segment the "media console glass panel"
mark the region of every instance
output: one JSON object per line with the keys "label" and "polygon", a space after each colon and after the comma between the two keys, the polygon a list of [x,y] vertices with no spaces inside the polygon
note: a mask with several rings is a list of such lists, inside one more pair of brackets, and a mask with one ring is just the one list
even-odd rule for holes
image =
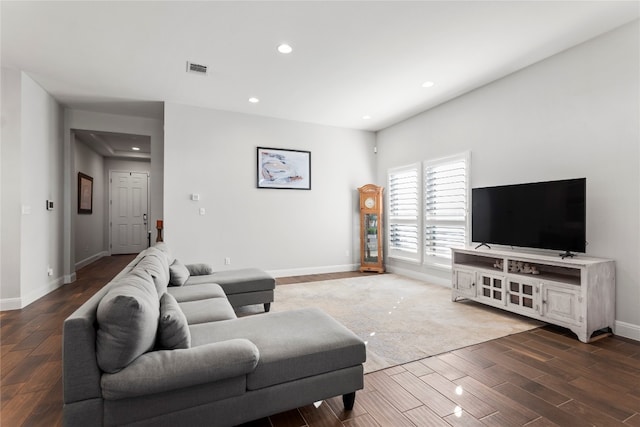
{"label": "media console glass panel", "polygon": [[586,238],[586,178],[490,187],[472,189],[472,242],[483,243],[578,252],[585,252]]}

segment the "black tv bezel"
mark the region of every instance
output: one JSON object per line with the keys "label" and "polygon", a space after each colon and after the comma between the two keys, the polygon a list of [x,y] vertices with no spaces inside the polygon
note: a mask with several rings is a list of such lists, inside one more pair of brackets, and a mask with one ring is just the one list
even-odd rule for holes
{"label": "black tv bezel", "polygon": [[[586,177],[582,178],[577,178],[557,180],[542,181],[503,185],[493,186],[489,186],[472,188],[471,215],[471,239],[473,243],[481,245],[488,245],[493,244],[495,245],[544,250],[566,251],[561,256],[573,256],[572,252],[581,253],[585,253],[587,244],[586,239]],[[473,212],[474,194],[477,190],[486,190],[502,188],[514,188],[532,186],[537,185],[550,184],[569,183],[575,181],[583,181],[583,212],[582,245],[569,247],[543,246],[521,246],[516,242],[490,241],[479,241],[474,239],[474,216]]]}

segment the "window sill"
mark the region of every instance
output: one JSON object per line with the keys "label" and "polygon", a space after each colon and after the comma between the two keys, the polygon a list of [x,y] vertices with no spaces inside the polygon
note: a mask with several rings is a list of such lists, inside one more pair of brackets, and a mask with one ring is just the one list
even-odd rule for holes
{"label": "window sill", "polygon": [[408,263],[416,265],[420,265],[421,261],[418,259],[408,257],[404,257],[395,255],[389,255],[386,257],[390,260],[394,260]]}

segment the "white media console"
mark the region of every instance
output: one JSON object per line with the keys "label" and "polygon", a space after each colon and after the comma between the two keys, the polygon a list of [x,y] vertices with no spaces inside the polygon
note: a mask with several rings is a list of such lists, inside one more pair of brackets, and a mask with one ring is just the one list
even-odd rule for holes
{"label": "white media console", "polygon": [[582,342],[588,342],[595,331],[607,328],[613,330],[615,315],[615,261],[581,256],[563,259],[559,257],[506,250],[464,248],[466,249],[452,249],[452,301],[464,298],[564,327],[574,332]]}

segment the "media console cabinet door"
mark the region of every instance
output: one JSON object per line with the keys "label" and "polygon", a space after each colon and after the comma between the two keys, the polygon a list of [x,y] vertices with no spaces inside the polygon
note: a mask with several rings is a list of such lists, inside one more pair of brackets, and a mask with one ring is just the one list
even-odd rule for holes
{"label": "media console cabinet door", "polygon": [[507,307],[515,312],[521,313],[527,315],[537,315],[540,311],[540,305],[539,301],[540,291],[540,284],[536,281],[531,281],[526,278],[512,277],[511,276],[507,278],[507,300],[506,298]]}
{"label": "media console cabinet door", "polygon": [[[472,298],[476,297],[475,272],[471,271],[457,269],[453,271],[453,287],[457,290],[457,294],[464,297],[468,298]],[[453,300],[455,301],[455,296]]]}
{"label": "media console cabinet door", "polygon": [[544,284],[542,294],[542,305],[543,309],[542,314],[543,316],[563,324],[570,325],[576,325],[580,324],[582,320],[581,315],[581,298],[579,290],[570,288]]}
{"label": "media console cabinet door", "polygon": [[504,276],[499,276],[482,273],[478,273],[477,281],[478,281],[478,292],[477,296],[489,304],[501,306],[505,305],[506,289]]}

